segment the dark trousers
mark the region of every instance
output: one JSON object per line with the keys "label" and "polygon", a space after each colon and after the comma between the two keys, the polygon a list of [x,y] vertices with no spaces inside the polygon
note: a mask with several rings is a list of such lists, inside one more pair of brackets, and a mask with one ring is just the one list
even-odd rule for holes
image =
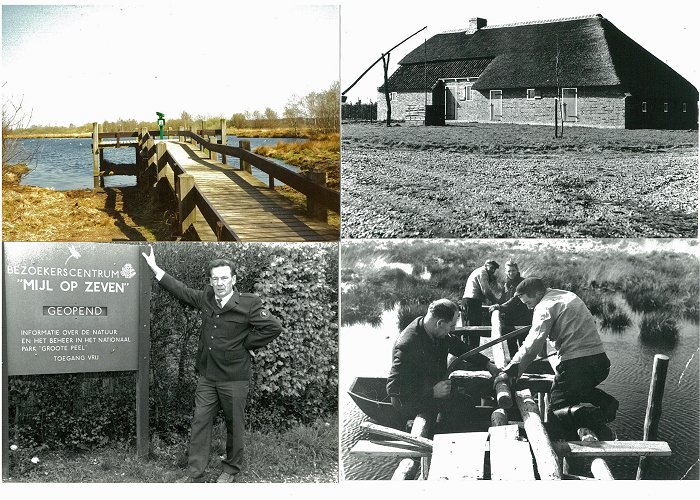
{"label": "dark trousers", "polygon": [[608,377],[610,366],[610,361],[605,353],[595,354],[561,362],[557,367],[551,394],[550,411],[581,403],[590,403],[598,407],[606,407],[614,397],[595,387]]}
{"label": "dark trousers", "polygon": [[195,395],[195,410],[192,425],[191,436],[188,459],[188,476],[195,478],[201,476],[207,467],[211,450],[212,430],[214,420],[221,408],[224,414],[227,432],[226,447],[226,458],[222,461],[223,471],[232,474],[238,474],[242,468],[244,444],[245,408],[249,386],[249,381],[229,381],[219,382],[210,380],[201,375],[197,384]]}
{"label": "dark trousers", "polygon": [[[480,299],[468,298],[462,298],[462,322],[463,326],[481,326],[483,322],[482,302]],[[480,334],[476,333],[469,333],[462,338],[469,348],[472,349],[479,346],[480,342]]]}

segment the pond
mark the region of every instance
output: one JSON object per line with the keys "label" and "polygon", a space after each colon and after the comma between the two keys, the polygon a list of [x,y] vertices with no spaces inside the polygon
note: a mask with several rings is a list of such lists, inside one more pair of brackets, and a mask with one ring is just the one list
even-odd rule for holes
{"label": "pond", "polygon": [[[27,139],[19,140],[20,146],[26,151],[35,155],[35,160],[29,165],[32,171],[23,178],[22,184],[50,188],[58,190],[89,189],[93,188],[91,138],[53,138],[51,139]],[[135,160],[135,150],[131,147],[105,149],[104,158],[114,163],[134,164]],[[285,142],[299,142],[307,140],[302,138],[245,138],[251,142],[251,151],[262,145],[273,145],[280,141]],[[105,187],[122,187],[135,185],[135,176],[105,176]],[[253,175],[264,182],[268,182],[268,175],[253,167]],[[278,160],[271,160],[297,173],[298,168]],[[239,137],[227,137],[227,145],[238,146]],[[239,168],[239,159],[229,157],[229,165]],[[277,181],[275,185],[283,185]]]}
{"label": "pond", "polygon": [[[620,400],[620,406],[617,418],[612,425],[621,440],[641,440],[654,355],[665,353],[670,359],[663,401],[663,410],[659,427],[659,439],[668,441],[673,456],[651,459],[647,479],[680,479],[688,472],[685,479],[698,479],[698,439],[699,433],[698,378],[698,325],[688,322],[679,322],[680,336],[676,345],[665,347],[644,345],[639,338],[638,317],[631,313],[634,325],[619,333],[603,329],[600,334],[612,363],[610,377],[599,386]],[[355,376],[387,377],[393,344],[398,334],[397,309],[383,313],[381,326],[375,328],[365,323],[341,327],[340,342],[340,400],[342,425],[341,436],[341,476],[345,479],[389,479],[399,461],[390,458],[358,459],[349,455],[349,448],[363,436],[358,424],[367,419],[346,393]],[[607,459],[615,479],[635,479],[638,459],[629,458]]]}

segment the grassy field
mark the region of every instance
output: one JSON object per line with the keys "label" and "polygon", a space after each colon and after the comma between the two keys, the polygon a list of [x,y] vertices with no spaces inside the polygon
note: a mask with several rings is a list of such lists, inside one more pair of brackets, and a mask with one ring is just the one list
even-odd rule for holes
{"label": "grassy field", "polygon": [[343,219],[341,236],[350,238],[393,237],[697,237],[698,133],[692,131],[616,130],[568,128],[563,139],[554,139],[551,127],[524,126],[503,124],[473,124],[447,127],[385,126],[377,124],[344,124],[342,130]]}
{"label": "grassy field", "polygon": [[[19,448],[10,452],[10,482],[74,483],[79,482],[104,483],[129,483],[172,482],[186,474],[187,454],[187,439],[178,436],[165,438],[155,434],[151,440],[151,447],[148,459],[143,461],[137,460],[134,445],[118,443],[95,449],[79,451],[63,449],[57,450],[48,448],[28,449]],[[325,421],[318,421],[310,425],[298,425],[288,430],[267,432],[246,431],[245,437],[246,455],[244,469],[237,479],[243,483],[336,482],[338,475],[338,418],[334,416]],[[205,482],[215,482],[221,471],[220,456],[225,455],[225,428],[222,421],[215,426],[210,464],[205,477]]]}

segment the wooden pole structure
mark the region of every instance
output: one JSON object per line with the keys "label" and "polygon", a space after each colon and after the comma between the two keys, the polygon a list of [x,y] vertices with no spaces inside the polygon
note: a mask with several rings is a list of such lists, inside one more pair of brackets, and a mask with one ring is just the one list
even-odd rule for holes
{"label": "wooden pole structure", "polygon": [[[136,433],[137,455],[139,459],[148,459],[150,438],[149,429],[149,392],[150,334],[150,306],[151,284],[150,271],[143,260],[139,259],[140,264],[139,289],[141,297],[139,301],[139,316],[138,365],[136,384]],[[143,245],[140,250],[146,254],[149,250]]]}
{"label": "wooden pole structure", "polygon": [[[643,441],[655,441],[658,437],[658,427],[661,415],[664,390],[669,361],[669,357],[658,353],[654,358],[654,362],[650,386],[644,425]],[[647,473],[649,466],[648,457],[641,456],[639,462],[636,479],[641,480]]]}
{"label": "wooden pole structure", "polygon": [[[2,450],[1,454],[2,460],[2,481],[6,482],[9,478],[9,395],[8,355],[7,353],[7,319],[6,294],[2,293],[2,336],[1,340],[2,350],[2,365],[1,369],[2,375],[2,414],[1,418],[2,426],[2,438],[1,442]],[[5,283],[5,254],[3,248],[2,253],[2,279],[1,277],[3,291],[6,290]]]}
{"label": "wooden pole structure", "polygon": [[92,143],[93,167],[93,191],[97,190],[100,186],[99,177],[100,172],[99,143],[99,127],[97,122],[93,122]]}
{"label": "wooden pole structure", "polygon": [[[251,165],[247,162],[245,162],[242,158],[240,161],[240,169],[249,173],[251,173]],[[239,140],[239,147],[247,151],[250,151],[250,141],[248,140]]]}
{"label": "wooden pole structure", "polygon": [[156,146],[156,166],[157,164],[156,172],[156,176],[157,182],[166,177],[166,167],[165,154],[167,150],[166,144],[163,142],[159,142]]}
{"label": "wooden pole structure", "polygon": [[[496,397],[499,408],[507,409],[512,407],[513,403],[511,394],[511,390],[508,378],[496,382],[495,387]],[[508,349],[507,342],[501,342],[495,344],[492,348],[492,353],[496,367],[502,370],[510,361],[510,355]],[[496,310],[491,315],[491,340],[495,341],[501,338],[503,334],[503,327],[500,316],[500,311]]]}
{"label": "wooden pole structure", "polygon": [[[227,140],[226,119],[221,118],[220,122],[221,134],[221,140],[220,144],[225,145],[223,146],[227,145]],[[221,161],[223,164],[227,164],[227,159],[226,154],[222,153],[221,154]]]}
{"label": "wooden pole structure", "polygon": [[178,216],[181,234],[185,233],[189,226],[194,224],[196,220],[196,206],[193,198],[190,194],[195,185],[194,177],[190,174],[182,174],[178,176],[178,190],[177,194],[178,206]]}
{"label": "wooden pole structure", "polygon": [[[392,476],[391,480],[401,480],[414,479],[419,469],[423,469],[423,475],[427,474],[429,466],[429,458],[425,457],[420,460],[411,458],[406,458],[401,461],[395,470]],[[429,434],[429,422],[425,414],[420,414],[415,417],[411,433],[413,436],[426,438]]]}
{"label": "wooden pole structure", "polygon": [[[328,218],[328,211],[326,207],[318,203],[307,195],[306,199],[307,205],[307,212],[309,216],[315,219],[327,222]],[[327,172],[311,170],[307,173],[307,177],[313,182],[322,186],[326,187],[327,183]]]}
{"label": "wooden pole structure", "polygon": [[554,451],[539,414],[537,405],[533,399],[529,390],[516,391],[516,402],[522,417],[525,430],[534,456],[536,461],[540,479],[545,480],[558,480],[562,478],[562,473],[559,463],[559,459]]}

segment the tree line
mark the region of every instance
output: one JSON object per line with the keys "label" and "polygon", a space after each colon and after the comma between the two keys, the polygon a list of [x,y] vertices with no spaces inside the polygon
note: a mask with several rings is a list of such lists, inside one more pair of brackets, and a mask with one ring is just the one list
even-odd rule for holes
{"label": "tree line", "polygon": [[[293,95],[286,101],[281,117],[278,112],[269,107],[262,110],[245,110],[233,113],[228,119],[224,115],[206,116],[182,111],[178,118],[169,118],[166,113],[165,127],[176,131],[181,127],[193,126],[198,129],[204,122],[204,128],[220,128],[220,120],[226,118],[227,127],[243,129],[279,128],[284,127],[292,128],[296,132],[303,128],[310,128],[323,132],[338,132],[340,125],[340,97],[339,82],[335,81],[325,90],[311,92],[304,96]],[[120,118],[115,121],[102,121],[100,130],[104,132],[131,131],[144,127],[155,129],[155,121],[140,121]],[[92,124],[76,125],[72,123],[67,126],[43,126],[21,127],[25,132],[58,134],[63,133],[92,132]]]}

